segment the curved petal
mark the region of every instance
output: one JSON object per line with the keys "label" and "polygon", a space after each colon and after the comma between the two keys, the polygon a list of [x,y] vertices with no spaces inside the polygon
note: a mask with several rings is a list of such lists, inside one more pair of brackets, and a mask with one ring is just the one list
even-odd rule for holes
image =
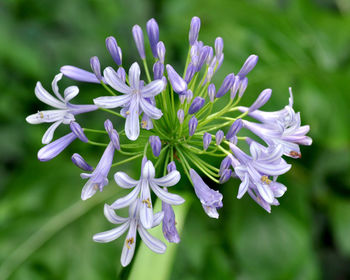
{"label": "curved petal", "polygon": [[116,200],[111,206],[114,209],[120,209],[125,207],[129,205],[133,202],[134,202],[138,195],[139,195],[140,189],[140,184],[138,184],[134,189],[133,191],[132,191],[127,195],[123,197]]}
{"label": "curved petal", "polygon": [[257,184],[257,188],[259,193],[264,200],[268,203],[270,204],[273,203],[274,199],[274,196],[272,191],[269,186],[270,185],[264,184]]}
{"label": "curved petal", "polygon": [[141,179],[141,192],[140,197],[141,201],[140,210],[139,215],[140,213],[140,220],[142,224],[145,228],[151,228],[153,223],[153,210],[150,192],[148,181],[143,179],[142,181]]}
{"label": "curved petal", "polygon": [[66,65],[62,67],[61,66],[60,70],[65,76],[73,80],[79,81],[82,82],[100,83],[95,74],[85,70],[79,68],[74,66],[68,65]]}
{"label": "curved petal", "polygon": [[94,183],[92,179],[89,179],[84,186],[82,190],[81,197],[82,200],[86,200],[90,198],[95,194],[98,189],[98,185],[95,183]]}
{"label": "curved petal", "polygon": [[142,170],[142,178],[147,179],[153,179],[155,175],[155,169],[152,162],[149,160],[143,165]]}
{"label": "curved petal", "polygon": [[131,88],[138,90],[139,90],[140,84],[140,68],[137,62],[134,62],[131,66],[129,70],[129,81]]}
{"label": "curved petal", "polygon": [[136,186],[139,182],[139,181],[133,179],[124,172],[117,172],[116,174],[115,172],[114,178],[117,184],[118,185],[123,188],[128,189]]}
{"label": "curved petal", "polygon": [[274,197],[278,197],[276,198],[283,196],[284,192],[285,193],[287,189],[287,187],[280,183],[276,182],[272,182],[270,185],[270,187],[273,193]]}
{"label": "curved petal", "polygon": [[166,246],[163,242],[154,237],[150,234],[148,233],[146,229],[145,230],[142,226],[138,228],[138,231],[143,241],[150,249],[156,253],[161,254],[163,254],[166,250],[167,247]]}
{"label": "curved petal", "polygon": [[159,186],[166,187],[170,187],[176,185],[179,181],[181,177],[180,173],[176,170],[175,170],[160,178],[155,178],[154,177],[153,182]]}
{"label": "curved petal", "polygon": [[37,82],[35,89],[35,94],[38,99],[46,104],[56,108],[62,109],[66,109],[66,105],[62,102],[55,98],[45,90],[40,82]]}
{"label": "curved petal", "polygon": [[107,83],[113,88],[119,92],[126,94],[128,94],[132,91],[129,86],[128,86],[120,79],[118,75],[113,68],[109,67],[107,67],[104,71],[104,76],[105,78]]}
{"label": "curved petal", "polygon": [[47,144],[50,143],[53,138],[54,133],[56,129],[62,122],[63,121],[58,121],[54,123],[47,129],[47,130],[43,136],[42,141],[43,144]]}
{"label": "curved petal", "polygon": [[161,80],[155,80],[148,84],[144,87],[141,90],[141,94],[143,98],[146,98],[153,97],[157,95],[161,92],[163,91],[165,85],[163,81]]}
{"label": "curved petal", "polygon": [[161,110],[152,105],[147,101],[143,98],[141,98],[140,106],[142,110],[143,110],[146,115],[153,119],[159,119],[161,118],[163,114]]}
{"label": "curved petal", "polygon": [[61,73],[60,73],[55,76],[53,81],[52,82],[52,89],[57,98],[63,102],[64,102],[64,100],[59,92],[58,83],[62,78],[63,74]]}
{"label": "curved petal", "polygon": [[126,222],[120,226],[111,230],[106,231],[104,232],[98,233],[93,236],[93,240],[96,242],[105,243],[110,242],[120,237],[129,227],[130,222]]}
{"label": "curved petal", "polygon": [[104,207],[104,214],[107,220],[112,223],[115,224],[121,224],[126,222],[130,219],[122,217],[121,217],[116,214],[114,209],[110,206],[107,204],[105,204]]}
{"label": "curved petal", "polygon": [[261,163],[256,161],[251,164],[253,165],[255,169],[264,174],[272,176],[280,175],[285,173],[290,170],[291,166],[292,165],[284,163],[278,164],[271,164]]}
{"label": "curved petal", "polygon": [[68,102],[78,95],[79,91],[79,88],[76,86],[71,86],[67,88],[66,88],[64,92],[64,101],[67,102]]}
{"label": "curved petal", "polygon": [[137,224],[136,220],[132,220],[130,224],[129,230],[124,244],[121,256],[121,263],[123,267],[127,266],[131,261],[133,257],[135,249],[136,241],[136,236]]}
{"label": "curved petal", "polygon": [[140,132],[139,119],[138,105],[139,106],[137,99],[132,99],[131,102],[129,109],[129,115],[128,113],[126,117],[125,128],[125,133],[128,138],[129,139],[135,141],[138,137]]}
{"label": "curved petal", "polygon": [[219,213],[217,211],[216,207],[207,206],[203,204],[202,205],[202,206],[207,215],[212,218],[218,219],[219,217]]}
{"label": "curved petal", "polygon": [[165,191],[156,185],[152,182],[150,182],[150,185],[154,193],[163,201],[168,204],[173,205],[179,205],[185,202],[185,201],[181,196],[167,192],[168,191]]}
{"label": "curved petal", "polygon": [[105,96],[96,98],[93,100],[95,105],[96,105],[102,108],[114,108],[123,106],[127,104],[131,100],[131,96],[127,94],[126,95],[116,96]]}
{"label": "curved petal", "polygon": [[244,179],[240,185],[239,188],[237,197],[238,199],[242,198],[244,194],[245,194],[248,189],[249,183],[249,177],[248,173],[245,173],[244,175]]}
{"label": "curved petal", "polygon": [[164,212],[162,211],[155,213],[153,217],[153,221],[152,228],[158,226],[162,221],[164,216]]}
{"label": "curved petal", "polygon": [[44,111],[39,111],[38,113],[34,114],[31,115],[26,118],[26,121],[31,124],[48,123],[55,122],[63,119],[67,112],[66,110],[46,110]]}

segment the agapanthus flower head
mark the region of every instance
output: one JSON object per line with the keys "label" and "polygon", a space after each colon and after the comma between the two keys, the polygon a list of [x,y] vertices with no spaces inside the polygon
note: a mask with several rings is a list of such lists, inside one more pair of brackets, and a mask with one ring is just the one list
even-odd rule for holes
{"label": "agapanthus flower head", "polygon": [[[276,206],[288,188],[276,180],[291,169],[291,165],[285,161],[284,156],[296,158],[302,157],[299,145],[310,145],[312,140],[307,134],[311,128],[307,125],[301,125],[300,113],[294,112],[291,88],[289,103],[283,110],[268,112],[260,110],[272,97],[272,89],[266,89],[259,94],[247,91],[249,74],[258,63],[258,55],[251,55],[246,59],[238,73],[230,73],[220,80],[215,76],[224,61],[224,40],[220,37],[215,38],[214,46],[207,46],[198,38],[201,23],[199,17],[193,17],[190,25],[187,61],[183,61],[184,68],[178,63],[175,68],[170,60],[165,64],[166,43],[159,41],[159,27],[155,19],[151,19],[145,24],[154,63],[149,68],[142,28],[136,24],[132,29],[132,35],[144,68],[142,72],[137,62],[132,63],[127,74],[122,63],[122,48],[111,35],[106,40],[106,47],[118,68],[107,66],[102,72],[100,61],[96,56],[90,59],[91,70],[87,71],[71,65],[60,67],[61,74],[56,75],[52,84],[54,95],[49,94],[38,81],[34,92],[39,100],[56,109],[40,112],[26,118],[28,122],[34,124],[46,122],[53,122],[41,141],[46,145],[37,152],[40,161],[52,160],[76,139],[95,148],[94,155],[101,155],[95,168],[88,164],[81,155],[74,153],[71,159],[74,164],[85,172],[80,175],[86,181],[80,197],[85,200],[104,190],[113,175],[116,185],[110,187],[130,190],[125,196],[119,197],[110,205],[105,204],[104,213],[108,221],[120,226],[94,235],[95,242],[111,242],[126,233],[121,259],[122,266],[127,266],[135,255],[137,232],[148,247],[156,253],[165,253],[166,245],[146,231],[161,224],[164,238],[168,242],[179,243],[181,234],[176,226],[176,219],[181,221],[185,217],[178,214],[176,206],[186,202],[176,186],[182,179],[185,188],[192,183],[193,188],[181,189],[194,193],[198,199],[197,205],[201,205],[208,217],[219,218],[219,210],[223,205],[223,195],[220,191],[227,186],[236,188],[238,200],[247,194],[269,213],[272,205]],[[80,92],[76,86],[68,87],[61,96],[57,84],[63,75],[77,81],[98,84],[107,92],[93,99],[94,105],[73,105],[69,101]],[[82,127],[75,118],[80,114],[98,109],[110,116],[96,128]],[[132,162],[141,165],[140,176],[135,180],[123,171],[124,165]],[[69,125],[69,132],[52,142],[54,132],[61,123]],[[247,94],[253,94],[257,98],[249,108],[239,104]],[[122,208],[128,208],[128,217],[121,217],[116,214]],[[157,199],[161,203],[162,211],[155,213],[154,208]],[[249,145],[249,153],[245,152],[241,145]],[[113,124],[121,124],[124,128],[116,130]],[[255,136],[247,137],[247,131]]]}

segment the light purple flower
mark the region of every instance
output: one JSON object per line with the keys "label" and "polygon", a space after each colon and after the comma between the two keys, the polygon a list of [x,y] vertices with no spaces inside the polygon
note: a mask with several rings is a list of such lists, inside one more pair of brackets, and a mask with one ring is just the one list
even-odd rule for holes
{"label": "light purple flower", "polygon": [[79,88],[75,86],[71,86],[65,89],[64,93],[64,97],[59,93],[59,89],[57,83],[62,77],[62,73],[56,75],[52,83],[52,88],[54,93],[57,97],[54,97],[44,89],[41,83],[37,82],[35,89],[35,94],[39,100],[53,107],[57,109],[53,110],[48,110],[40,111],[27,117],[26,121],[31,124],[48,123],[53,123],[47,130],[44,135],[42,139],[42,143],[46,144],[50,143],[53,138],[56,128],[61,124],[68,124],[75,120],[75,115],[92,111],[99,109],[96,105],[75,105],[70,103],[70,100],[74,98],[79,92]]}
{"label": "light purple flower", "polygon": [[198,175],[196,171],[192,169],[190,169],[190,174],[191,178],[194,188],[195,192],[201,203],[204,210],[210,218],[218,218],[219,216],[217,209],[222,207],[223,205],[222,201],[223,197],[221,193],[210,188],[205,183],[202,178]]}
{"label": "light purple flower", "polygon": [[189,34],[189,42],[191,46],[197,41],[201,23],[199,18],[197,17],[193,17],[191,21],[190,29]]}
{"label": "light purple flower", "polygon": [[172,171],[176,170],[176,165],[174,161],[172,161],[167,165],[167,169],[168,173],[172,172]]}
{"label": "light purple flower", "polygon": [[166,67],[166,69],[168,74],[168,78],[171,84],[174,91],[179,94],[184,94],[187,89],[187,84],[174,69],[171,65],[167,64]]}
{"label": "light purple flower", "polygon": [[238,92],[238,96],[241,97],[242,97],[244,93],[246,90],[248,83],[248,78],[246,77],[244,77],[243,80],[240,81],[240,84]]}
{"label": "light purple flower", "polygon": [[217,92],[216,95],[217,98],[224,96],[230,89],[232,87],[235,80],[235,77],[233,73],[232,73],[228,75],[227,75],[224,80],[221,86]]}
{"label": "light purple flower", "polygon": [[157,23],[155,19],[153,18],[147,22],[146,28],[150,44],[152,53],[155,59],[156,58],[158,57],[157,49],[157,45],[159,40],[159,28]]}
{"label": "light purple flower", "polygon": [[159,186],[165,187],[169,187],[177,184],[180,179],[180,174],[176,169],[165,176],[160,178],[155,178],[155,170],[151,161],[147,161],[142,168],[141,176],[139,180],[135,180],[131,178],[124,172],[117,172],[114,177],[116,182],[120,187],[128,189],[134,188],[127,196],[118,199],[111,205],[113,209],[118,209],[126,207],[133,203],[139,196],[141,200],[140,213],[140,218],[142,225],[146,228],[151,228],[153,219],[153,210],[150,189],[164,202],[173,205],[178,205],[183,203],[184,199],[177,195],[166,192]]}
{"label": "light purple flower", "polygon": [[184,120],[184,111],[183,109],[179,109],[177,112],[177,117],[179,121],[180,124],[182,124]]}
{"label": "light purple flower", "polygon": [[236,119],[230,128],[226,135],[226,139],[230,140],[231,139],[236,136],[237,133],[239,132],[243,125],[242,119]]}
{"label": "light purple flower", "polygon": [[157,44],[157,51],[158,59],[164,64],[166,49],[164,43],[161,41],[160,40]]}
{"label": "light purple flower", "polygon": [[212,102],[214,102],[216,93],[216,89],[214,84],[210,84],[208,87],[208,92],[209,100]]}
{"label": "light purple flower", "polygon": [[230,169],[224,169],[221,175],[220,180],[219,180],[221,184],[222,184],[226,182],[230,179],[232,174],[232,170]]}
{"label": "light purple flower", "polygon": [[224,43],[222,38],[221,37],[217,37],[215,41],[215,49],[216,59],[219,60],[222,55],[223,51]]}
{"label": "light purple flower", "polygon": [[99,81],[102,81],[101,69],[99,60],[97,56],[95,56],[90,59],[90,64],[91,68],[93,71],[95,75]]}
{"label": "light purple flower", "polygon": [[251,71],[253,70],[253,69],[256,65],[258,61],[258,56],[256,55],[250,55],[247,59],[237,75],[243,78],[244,77]]}
{"label": "light purple flower", "polygon": [[134,27],[133,25],[132,31],[133,37],[138,51],[141,58],[141,59],[145,59],[146,55],[145,57],[144,41],[143,34],[141,27],[139,25],[135,25]]}
{"label": "light purple flower", "polygon": [[253,104],[250,106],[249,111],[250,112],[252,112],[258,109],[264,105],[270,99],[272,92],[272,90],[270,89],[266,89],[264,90],[263,90]]}
{"label": "light purple flower", "polygon": [[155,80],[159,79],[163,79],[162,78],[164,74],[164,64],[162,62],[158,61],[154,64],[153,68],[154,78]]}
{"label": "light purple flower", "polygon": [[122,63],[122,52],[120,48],[117,44],[117,43],[116,39],[112,36],[110,36],[106,38],[106,46],[113,59],[118,66],[120,66]]}
{"label": "light purple flower", "polygon": [[83,170],[86,171],[92,172],[93,171],[93,167],[88,164],[80,154],[74,153],[71,158],[72,162],[78,167]]}
{"label": "light purple flower", "polygon": [[224,132],[222,130],[218,130],[216,133],[215,138],[216,140],[216,144],[219,145],[220,145],[224,137]]}
{"label": "light purple flower", "polygon": [[196,66],[191,62],[190,62],[187,68],[185,74],[186,72],[185,77],[185,82],[188,84],[192,79],[196,71]]}
{"label": "light purple flower", "polygon": [[140,131],[139,114],[143,111],[150,119],[158,119],[162,117],[162,112],[150,103],[148,99],[158,95],[164,88],[164,82],[161,80],[156,80],[141,88],[140,87],[140,70],[139,66],[136,62],[130,67],[129,74],[130,87],[122,81],[111,67],[107,67],[104,71],[104,75],[109,85],[119,92],[123,93],[123,95],[117,96],[105,96],[94,99],[94,103],[99,107],[106,108],[127,107],[126,115],[125,132],[126,136],[131,140],[135,140],[138,138]]}
{"label": "light purple flower", "polygon": [[[95,234],[92,239],[96,242],[105,243],[110,242],[117,239],[122,235],[128,230],[121,256],[121,263],[123,267],[127,266],[131,261],[133,257],[135,251],[136,243],[136,233],[138,232],[143,242],[153,251],[159,254],[165,253],[166,249],[166,245],[161,241],[149,234],[145,227],[144,227],[140,221],[139,211],[142,203],[137,198],[129,208],[129,217],[127,218],[121,217],[116,214],[112,207],[106,204],[104,208],[104,214],[108,221],[114,224],[120,225],[119,227],[103,232]],[[163,218],[163,212],[157,212],[153,217],[151,226],[152,228],[158,226],[161,222]]]}

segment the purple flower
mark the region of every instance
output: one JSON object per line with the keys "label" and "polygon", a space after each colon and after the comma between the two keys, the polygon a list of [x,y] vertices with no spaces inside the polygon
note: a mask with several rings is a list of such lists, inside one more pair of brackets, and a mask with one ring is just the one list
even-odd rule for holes
{"label": "purple flower", "polygon": [[191,46],[197,41],[201,23],[199,18],[197,17],[193,17],[191,21],[190,29],[189,34],[189,42]]}
{"label": "purple flower", "polygon": [[209,100],[212,102],[214,102],[215,97],[216,93],[216,89],[214,84],[210,84],[208,87],[208,92]]}
{"label": "purple flower", "polygon": [[101,69],[99,60],[97,56],[95,56],[90,59],[90,64],[91,68],[93,71],[95,75],[99,81],[102,81]]}
{"label": "purple flower", "polygon": [[83,170],[86,171],[92,172],[93,171],[93,167],[92,167],[86,162],[82,156],[76,153],[74,153],[71,158],[72,162],[78,167]]}
{"label": "purple flower", "polygon": [[162,62],[158,61],[154,64],[153,68],[154,78],[155,80],[159,79],[163,79],[162,78],[164,74],[164,64]]}
{"label": "purple flower", "polygon": [[157,44],[159,40],[159,28],[157,23],[155,19],[151,18],[147,23],[146,28],[150,44],[153,56],[156,58],[158,57],[157,48]]}
{"label": "purple flower", "polygon": [[189,120],[189,136],[193,136],[194,132],[195,133],[198,123],[198,121],[195,116],[191,116],[193,117]]}
{"label": "purple flower", "polygon": [[190,62],[187,68],[185,74],[186,72],[185,77],[185,82],[188,83],[191,81],[196,71],[196,66],[191,62]]}
{"label": "purple flower", "polygon": [[207,150],[210,144],[212,139],[212,135],[209,133],[205,132],[203,136],[203,146],[204,150]]}
{"label": "purple flower", "polygon": [[122,52],[120,48],[117,44],[117,43],[116,39],[112,36],[110,36],[106,38],[106,46],[113,59],[118,66],[120,66],[122,63]]}
{"label": "purple flower", "polygon": [[235,77],[233,73],[232,73],[228,75],[227,75],[224,80],[221,86],[217,92],[216,97],[218,98],[224,96],[229,90],[232,87],[235,80]]}
{"label": "purple flower", "polygon": [[79,125],[78,123],[73,122],[70,124],[70,128],[72,132],[48,144],[42,148],[38,151],[38,159],[41,161],[48,161],[52,159],[58,155],[77,138],[84,142],[88,142],[88,140],[84,134],[82,129]]}
{"label": "purple flower", "polygon": [[262,91],[256,100],[251,106],[249,109],[249,112],[252,112],[258,109],[264,105],[270,98],[272,93],[272,90],[270,89],[266,89]]}
{"label": "purple flower", "polygon": [[248,83],[248,78],[246,77],[244,78],[242,78],[244,79],[240,81],[240,84],[238,92],[239,97],[242,97],[247,87]]}
{"label": "purple flower", "polygon": [[133,25],[132,31],[133,37],[138,51],[141,58],[141,59],[145,59],[146,55],[145,57],[144,41],[143,34],[141,27],[139,25],[135,25],[134,27]]}
{"label": "purple flower", "polygon": [[176,170],[176,165],[174,161],[172,161],[167,165],[167,169],[168,173],[172,172],[172,171]]}
{"label": "purple flower", "polygon": [[[100,83],[100,80],[98,79],[94,73],[84,70],[74,66],[69,65],[65,65],[60,68],[60,72],[67,77],[73,80],[79,81],[82,82],[96,83]],[[102,76],[102,81],[105,82],[104,78]]]}
{"label": "purple flower", "polygon": [[253,70],[253,69],[256,65],[258,61],[258,56],[256,55],[250,55],[247,59],[237,75],[243,78],[244,77],[251,71]]}
{"label": "purple flower", "polygon": [[39,100],[57,109],[53,110],[48,110],[40,111],[27,117],[26,121],[31,124],[48,123],[53,123],[47,130],[44,135],[42,139],[42,143],[46,144],[50,143],[53,138],[54,133],[57,127],[61,124],[68,124],[75,120],[75,115],[92,111],[99,109],[96,105],[75,105],[68,102],[75,97],[79,92],[79,88],[75,86],[71,86],[65,89],[64,93],[64,97],[59,93],[59,89],[57,83],[62,77],[62,73],[56,75],[52,83],[52,88],[54,93],[57,97],[54,97],[45,90],[40,82],[37,82],[35,89],[35,94]]}
{"label": "purple flower", "polygon": [[[250,150],[251,156],[249,156],[240,150],[237,146],[230,144],[230,147],[234,155],[238,160],[240,164],[234,168],[236,175],[240,178],[242,182],[240,185],[237,197],[239,199],[249,190],[258,197],[260,197],[266,203],[270,205],[276,205],[277,202],[276,197],[282,196],[286,189],[283,185],[274,180],[278,177],[275,177],[285,173],[292,167],[282,159],[283,150],[281,145],[265,147],[254,141],[250,144]],[[270,178],[275,178],[271,180]]]}
{"label": "purple flower", "polygon": [[241,119],[237,119],[237,121],[236,119],[230,128],[226,135],[226,139],[230,140],[231,139],[236,136],[237,133],[239,132],[243,125],[243,123]]}
{"label": "purple flower", "polygon": [[136,140],[138,137],[140,132],[139,117],[141,110],[151,119],[158,119],[162,117],[162,112],[150,103],[148,99],[158,95],[164,88],[164,82],[161,80],[156,80],[141,88],[140,87],[140,70],[139,66],[136,62],[130,67],[129,74],[129,78],[130,86],[126,85],[118,76],[116,72],[111,67],[107,67],[104,71],[104,75],[109,85],[119,92],[123,93],[123,95],[117,96],[105,96],[94,99],[94,103],[98,106],[104,108],[114,108],[123,106],[128,108],[126,112],[125,135],[131,140]]}
{"label": "purple flower", "polygon": [[150,136],[149,138],[149,142],[151,146],[152,150],[153,153],[155,157],[158,157],[160,155],[161,147],[161,142],[159,136]]}
{"label": "purple flower", "polygon": [[179,75],[174,69],[171,65],[167,64],[166,67],[167,72],[168,74],[168,78],[171,84],[174,91],[179,94],[184,94],[187,89],[187,84]]}
{"label": "purple flower", "polygon": [[133,203],[139,195],[141,200],[140,213],[140,218],[142,225],[146,228],[151,228],[153,219],[153,210],[150,189],[151,188],[156,195],[164,202],[173,205],[178,205],[183,203],[184,199],[178,195],[169,193],[163,190],[160,186],[165,187],[169,187],[177,184],[180,179],[180,174],[176,169],[165,176],[160,178],[155,178],[155,170],[151,161],[147,161],[143,166],[140,180],[135,180],[131,178],[124,172],[117,172],[114,177],[116,182],[120,187],[128,189],[135,188],[126,196],[118,199],[111,205],[113,209],[118,209],[126,207]]}
{"label": "purple flower", "polygon": [[222,38],[221,37],[217,37],[215,41],[215,47],[216,59],[219,60],[223,53],[223,49],[224,43]]}
{"label": "purple flower", "polygon": [[204,106],[205,100],[204,98],[200,97],[196,96],[198,97],[195,97],[193,101],[192,102],[192,103],[189,108],[188,111],[189,114],[195,114],[197,112]]}
{"label": "purple flower", "polygon": [[190,174],[191,178],[194,188],[195,192],[208,216],[212,218],[218,218],[219,216],[217,209],[222,207],[223,206],[222,201],[223,197],[222,194],[208,187],[202,179],[197,173],[194,169],[190,169]]}
{"label": "purple flower", "polygon": [[[136,233],[138,232],[143,242],[153,251],[160,254],[164,253],[166,250],[166,245],[161,241],[149,234],[145,227],[141,223],[139,213],[141,202],[138,198],[129,208],[129,217],[127,218],[121,217],[116,214],[112,207],[106,204],[104,208],[104,214],[108,221],[114,224],[121,225],[118,227],[104,232],[98,233],[93,236],[93,240],[96,242],[105,243],[115,240],[125,233],[128,229],[128,231],[123,248],[121,258],[121,263],[123,267],[127,266],[131,261],[133,257],[135,249],[136,243]],[[153,217],[151,226],[152,228],[158,226],[161,222],[163,218],[163,212],[157,212]]]}
{"label": "purple flower", "polygon": [[232,170],[230,169],[224,169],[221,175],[220,180],[219,180],[221,184],[222,184],[226,182],[230,179],[232,174]]}

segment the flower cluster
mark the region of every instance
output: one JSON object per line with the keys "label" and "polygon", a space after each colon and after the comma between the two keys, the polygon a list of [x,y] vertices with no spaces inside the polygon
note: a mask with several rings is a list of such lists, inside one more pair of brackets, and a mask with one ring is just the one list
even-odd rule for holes
{"label": "flower cluster", "polygon": [[[62,67],[52,82],[53,96],[38,82],[35,88],[35,94],[39,100],[57,109],[44,111],[28,116],[26,120],[31,124],[52,123],[42,138],[42,143],[46,145],[38,151],[39,161],[48,161],[57,156],[76,139],[88,144],[106,148],[95,168],[88,164],[80,154],[73,154],[72,162],[87,173],[80,174],[83,179],[87,179],[81,194],[82,200],[89,199],[109,183],[108,179],[111,169],[114,169],[114,179],[118,187],[131,190],[126,196],[117,198],[111,205],[105,204],[104,213],[108,221],[120,226],[94,235],[93,240],[97,242],[109,242],[118,238],[128,230],[121,257],[121,263],[124,267],[130,263],[134,255],[137,232],[148,247],[156,253],[165,253],[166,245],[151,235],[147,230],[162,224],[164,238],[169,242],[177,243],[181,240],[176,227],[174,207],[186,201],[174,191],[169,192],[168,188],[177,184],[183,173],[193,185],[193,192],[198,198],[206,214],[214,219],[219,217],[218,209],[223,207],[223,194],[207,185],[211,182],[217,187],[233,178],[239,179],[237,198],[241,198],[247,193],[262,207],[270,213],[272,205],[279,205],[278,198],[284,194],[287,188],[277,181],[279,175],[286,173],[291,167],[283,157],[301,158],[300,145],[311,145],[312,140],[307,135],[310,126],[301,126],[300,115],[293,110],[293,98],[291,88],[289,104],[280,111],[266,112],[259,109],[271,98],[272,89],[264,89],[250,107],[238,106],[248,86],[248,74],[256,65],[259,58],[255,55],[249,56],[237,74],[229,73],[218,87],[211,81],[225,59],[223,38],[217,37],[212,48],[198,39],[201,21],[197,16],[191,20],[189,35],[189,51],[183,72],[165,62],[166,46],[159,38],[159,27],[154,19],[148,20],[146,28],[152,57],[147,58],[143,30],[136,24],[131,30],[146,75],[142,77],[139,63],[134,62],[127,73],[122,63],[122,51],[114,37],[106,38],[106,46],[116,65],[102,70],[98,57],[90,58],[91,71],[68,65]],[[74,105],[69,102],[80,92],[77,86],[68,87],[61,96],[57,84],[63,75],[75,81],[100,84],[107,93],[94,99],[90,105]],[[124,121],[124,129],[118,132],[108,118],[104,123],[104,129],[82,128],[74,118],[78,115],[96,110],[102,110]],[[131,161],[141,161],[141,174],[139,179],[134,179],[116,168]],[[69,124],[69,133],[53,141],[54,133],[59,124]],[[162,211],[155,213],[152,206],[157,198],[162,201]],[[119,217],[116,212],[128,207],[129,217]],[[240,135],[248,130],[255,135],[254,139]],[[153,59],[152,78],[147,64]],[[217,101],[223,98],[228,100],[221,108]],[[96,142],[97,136],[105,136],[105,142]],[[242,145],[249,146],[249,155],[242,150]],[[221,158],[220,167],[214,164],[217,158]],[[119,156],[126,158],[119,161]]]}

